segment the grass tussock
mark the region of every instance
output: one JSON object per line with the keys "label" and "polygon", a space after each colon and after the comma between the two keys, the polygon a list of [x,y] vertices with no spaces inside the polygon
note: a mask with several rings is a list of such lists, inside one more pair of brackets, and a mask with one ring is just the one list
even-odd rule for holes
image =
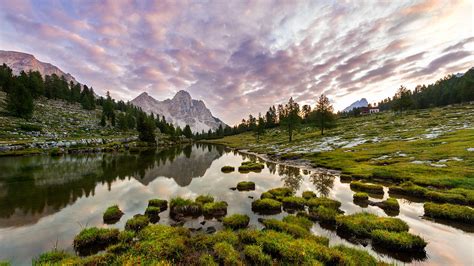
{"label": "grass tussock", "polygon": [[470,207],[464,206],[455,205],[446,203],[447,204],[425,203],[424,206],[424,215],[428,217],[434,218],[445,219],[463,223],[474,224],[474,209]]}

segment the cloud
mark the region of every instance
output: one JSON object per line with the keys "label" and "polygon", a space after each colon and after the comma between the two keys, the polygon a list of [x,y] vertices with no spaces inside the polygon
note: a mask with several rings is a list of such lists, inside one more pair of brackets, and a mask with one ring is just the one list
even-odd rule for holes
{"label": "cloud", "polygon": [[[370,3],[311,1],[115,1],[69,1],[65,3],[0,0],[0,48],[20,50],[34,54],[40,59],[53,63],[102,94],[109,89],[114,97],[130,100],[144,90],[159,99],[173,96],[176,91],[186,88],[195,98],[203,99],[214,115],[233,125],[249,113],[264,113],[270,105],[286,102],[291,95],[299,101],[312,104],[320,93],[327,93],[339,110],[363,95],[373,101],[391,95],[400,84],[413,85],[421,80],[427,83],[468,65],[473,56],[470,47],[473,40],[465,26],[463,11],[469,3],[461,1],[382,1]],[[449,19],[451,27],[433,34],[429,26],[435,19],[442,21]]]}

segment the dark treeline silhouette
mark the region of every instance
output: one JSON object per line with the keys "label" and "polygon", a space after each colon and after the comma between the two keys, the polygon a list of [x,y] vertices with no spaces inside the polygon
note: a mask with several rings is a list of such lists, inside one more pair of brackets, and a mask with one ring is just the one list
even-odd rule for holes
{"label": "dark treeline silhouette", "polygon": [[260,114],[256,117],[250,114],[248,119],[242,119],[242,122],[233,127],[220,127],[215,131],[202,132],[201,134],[196,134],[196,139],[214,139],[246,132],[254,132],[256,137],[257,142],[267,129],[280,127],[288,133],[288,139],[291,143],[295,131],[299,128],[301,124],[306,125],[313,125],[320,129],[323,135],[325,129],[333,127],[336,117],[333,112],[333,108],[329,100],[324,94],[317,99],[316,106],[313,110],[310,105],[305,105],[301,106],[291,97],[287,103],[269,107],[268,111],[264,115]]}
{"label": "dark treeline silhouette", "polygon": [[108,91],[105,98],[95,95],[93,88],[79,83],[68,82],[64,76],[60,77],[55,74],[47,75],[43,78],[39,71],[22,72],[17,76],[12,74],[12,69],[5,64],[0,67],[0,89],[7,93],[6,101],[7,105],[6,109],[9,115],[28,119],[32,116],[34,109],[34,100],[40,97],[45,97],[51,99],[63,100],[70,103],[77,103],[81,104],[82,108],[88,110],[94,110],[99,105],[102,109],[102,113],[99,125],[106,127],[115,127],[120,130],[125,131],[137,129],[139,133],[140,140],[148,142],[155,142],[155,129],[157,128],[164,134],[170,135],[174,139],[184,136],[188,138],[194,137],[188,124],[183,130],[166,121],[165,117],[156,116],[153,114],[149,115],[137,107],[128,102],[121,101],[114,101]]}

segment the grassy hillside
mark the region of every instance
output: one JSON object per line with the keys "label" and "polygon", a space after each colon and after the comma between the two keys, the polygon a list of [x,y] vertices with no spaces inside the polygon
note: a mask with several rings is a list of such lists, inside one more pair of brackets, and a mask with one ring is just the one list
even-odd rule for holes
{"label": "grassy hillside", "polygon": [[376,179],[399,182],[410,180],[419,185],[443,188],[458,187],[470,189],[474,189],[474,105],[466,104],[441,108],[413,111],[399,115],[389,112],[366,116],[339,119],[336,128],[328,130],[323,137],[318,130],[310,126],[303,127],[295,134],[293,142],[289,143],[286,131],[275,129],[267,131],[258,144],[251,132],[212,141],[236,148],[247,149],[255,152],[273,155],[281,159],[303,158],[309,160],[316,166],[321,166],[340,170],[357,178]]}

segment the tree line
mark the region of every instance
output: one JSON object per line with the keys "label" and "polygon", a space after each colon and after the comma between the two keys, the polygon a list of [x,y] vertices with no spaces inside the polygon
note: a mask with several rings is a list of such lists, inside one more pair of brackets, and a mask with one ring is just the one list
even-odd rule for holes
{"label": "tree line", "polygon": [[145,113],[142,109],[122,100],[116,102],[107,91],[106,98],[95,95],[93,88],[79,83],[67,82],[65,77],[54,74],[43,77],[39,71],[21,71],[19,75],[13,75],[12,69],[5,64],[0,66],[0,89],[6,92],[6,110],[9,115],[26,119],[31,119],[34,109],[34,101],[40,97],[45,97],[51,99],[63,100],[69,103],[77,103],[81,104],[82,108],[88,110],[95,110],[97,106],[102,108],[101,118],[99,124],[103,127],[113,127],[123,131],[134,130],[138,131],[140,140],[154,143],[156,138],[154,130],[158,129],[164,134],[169,135],[174,140],[182,136],[189,138],[193,138],[193,134],[188,124],[182,129],[167,122],[164,116],[149,114]]}
{"label": "tree line", "polygon": [[334,114],[334,110],[328,98],[323,94],[317,99],[316,106],[313,110],[310,105],[305,105],[301,106],[291,97],[286,104],[281,104],[269,107],[268,111],[263,116],[260,112],[257,118],[250,113],[248,119],[242,119],[241,123],[233,127],[224,127],[220,126],[217,130],[213,131],[203,132],[196,135],[196,139],[212,139],[239,134],[245,132],[254,132],[257,143],[267,129],[279,127],[287,132],[289,143],[293,140],[294,134],[302,124],[309,125],[313,125],[320,129],[321,135],[324,135],[324,130],[335,126],[336,115]]}

